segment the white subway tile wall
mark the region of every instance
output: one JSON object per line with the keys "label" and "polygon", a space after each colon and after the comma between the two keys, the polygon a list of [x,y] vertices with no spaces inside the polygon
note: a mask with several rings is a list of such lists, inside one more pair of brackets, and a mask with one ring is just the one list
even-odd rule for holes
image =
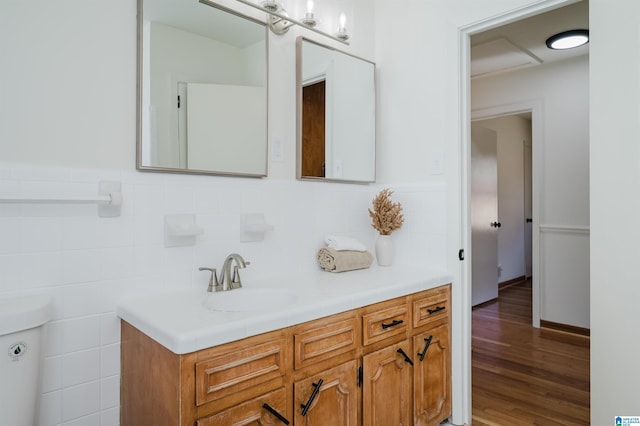
{"label": "white subway tile wall", "polygon": [[[120,218],[100,218],[93,205],[32,205],[0,204],[0,297],[33,293],[48,293],[54,298],[53,319],[46,327],[40,413],[40,426],[115,426],[119,424],[120,324],[116,312],[117,302],[123,298],[171,288],[206,287],[208,276],[198,271],[199,266],[218,267],[229,252],[238,252],[252,262],[243,275],[244,282],[289,274],[299,275],[318,268],[315,257],[327,233],[345,234],[360,239],[372,252],[377,232],[371,227],[367,210],[382,185],[363,185],[259,179],[141,173],[135,171],[85,170],[0,163],[0,198],[12,196],[97,195],[99,180],[121,180],[124,201]],[[391,185],[394,200],[403,203],[406,224],[395,235],[398,261],[446,268],[446,187],[438,183]],[[164,214],[195,213],[197,223],[206,230],[193,247],[164,248]],[[266,234],[263,242],[240,243],[240,213],[262,213],[275,230]]]}

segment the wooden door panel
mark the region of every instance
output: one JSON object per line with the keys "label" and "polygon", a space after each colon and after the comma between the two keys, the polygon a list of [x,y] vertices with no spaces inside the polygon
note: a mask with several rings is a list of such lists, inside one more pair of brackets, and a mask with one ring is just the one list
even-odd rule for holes
{"label": "wooden door panel", "polygon": [[424,352],[427,340],[430,343],[423,359],[418,355],[415,362],[414,381],[415,426],[428,426],[437,425],[444,419],[450,415],[451,409],[451,374],[449,332],[448,325],[444,325],[414,337],[413,342],[413,353],[418,354]]}
{"label": "wooden door panel", "polygon": [[410,425],[412,420],[412,367],[397,350],[401,349],[410,356],[409,345],[406,341],[377,351],[363,357],[363,426],[377,426],[381,425],[390,426]]}
{"label": "wooden door panel", "polygon": [[324,80],[313,84],[303,87],[302,114],[302,176],[309,177],[325,177],[325,101],[326,85]]}
{"label": "wooden door panel", "polygon": [[[357,362],[353,360],[300,381],[294,383],[294,399],[295,425],[316,426],[356,426],[358,421],[359,393],[357,382]],[[321,380],[322,382],[320,389],[303,417],[303,405],[308,404],[316,384]]]}

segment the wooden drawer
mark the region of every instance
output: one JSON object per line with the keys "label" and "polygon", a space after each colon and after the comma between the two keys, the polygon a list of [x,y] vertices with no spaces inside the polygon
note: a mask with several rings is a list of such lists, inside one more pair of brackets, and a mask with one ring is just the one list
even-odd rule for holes
{"label": "wooden drawer", "polygon": [[419,328],[442,320],[447,321],[450,314],[450,286],[448,285],[428,291],[425,295],[417,296],[412,300],[413,324],[413,328]]}
{"label": "wooden drawer", "polygon": [[285,375],[287,343],[285,337],[265,342],[259,339],[255,339],[255,345],[248,338],[241,347],[236,344],[223,345],[217,348],[218,355],[195,362],[196,405],[199,406],[207,403],[244,390],[253,388],[258,385]]}
{"label": "wooden drawer", "polygon": [[290,421],[290,417],[287,412],[287,393],[284,387],[260,396],[256,398],[230,408],[214,415],[196,420],[196,426],[244,425],[274,425],[285,424],[279,418],[265,407],[265,403],[274,410],[281,416]]}
{"label": "wooden drawer", "polygon": [[337,315],[310,322],[301,327],[297,328],[294,332],[294,366],[296,370],[328,359],[347,352],[355,350],[358,346],[358,335],[357,318],[353,312],[346,315]]}
{"label": "wooden drawer", "polygon": [[406,335],[408,326],[407,322],[409,317],[406,303],[402,302],[390,307],[374,311],[370,313],[364,313],[362,317],[363,323],[363,344],[366,346],[386,339],[395,336],[402,335]]}

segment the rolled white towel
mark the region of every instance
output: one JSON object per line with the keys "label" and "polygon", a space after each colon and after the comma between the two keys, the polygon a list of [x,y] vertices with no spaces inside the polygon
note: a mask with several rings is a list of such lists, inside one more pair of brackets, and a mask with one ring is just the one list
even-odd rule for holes
{"label": "rolled white towel", "polygon": [[326,235],[325,241],[328,247],[334,250],[339,251],[357,251],[361,252],[366,251],[366,247],[359,241],[357,239],[345,236],[331,235]]}
{"label": "rolled white towel", "polygon": [[366,268],[370,267],[373,261],[373,255],[367,251],[362,252],[349,250],[345,251],[338,251],[328,248],[321,248],[317,254],[317,259],[321,268],[329,272],[343,272]]}

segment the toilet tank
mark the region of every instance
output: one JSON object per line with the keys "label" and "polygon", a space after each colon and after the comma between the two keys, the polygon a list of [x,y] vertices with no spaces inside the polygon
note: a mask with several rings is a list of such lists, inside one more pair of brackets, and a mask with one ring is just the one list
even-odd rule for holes
{"label": "toilet tank", "polygon": [[0,423],[15,426],[35,426],[38,419],[40,388],[43,355],[42,350],[43,327],[49,320],[51,316],[51,300],[49,296],[43,295],[30,295],[17,297],[6,297],[0,296],[0,379]]}

